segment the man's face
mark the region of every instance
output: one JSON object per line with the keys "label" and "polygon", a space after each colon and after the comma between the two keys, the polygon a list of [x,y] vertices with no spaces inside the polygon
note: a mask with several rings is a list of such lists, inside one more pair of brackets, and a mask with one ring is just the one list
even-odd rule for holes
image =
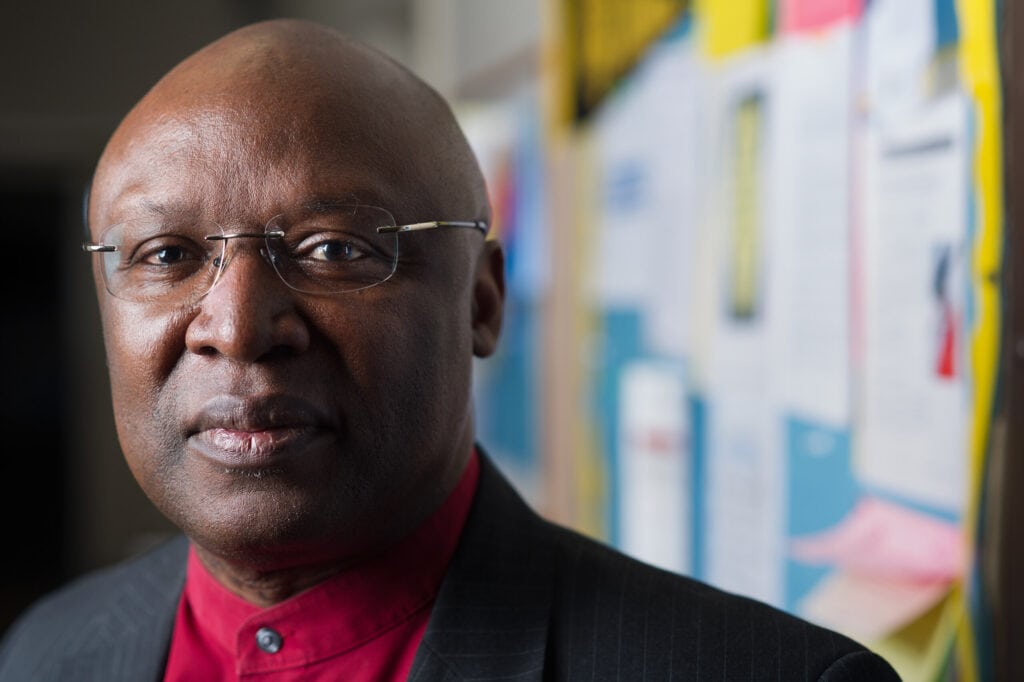
{"label": "man's face", "polygon": [[[358,292],[315,296],[289,290],[260,253],[260,239],[229,241],[227,264],[214,288],[193,306],[130,302],[113,297],[98,283],[117,429],[127,461],[147,496],[204,549],[269,569],[311,562],[344,560],[406,531],[438,504],[457,477],[472,445],[470,374],[473,353],[491,352],[479,346],[479,256],[486,250],[481,235],[465,228],[402,236],[399,269],[388,282]],[[354,200],[387,208],[398,222],[477,219],[483,216],[447,213],[465,210],[465,204],[409,175],[405,155],[421,152],[399,142],[393,155],[359,142],[363,114],[329,115],[323,107],[235,98],[202,105],[187,97],[164,97],[127,120],[96,174],[91,215],[94,239],[109,225],[139,218],[213,222],[227,231],[260,231],[270,218],[310,201]]]}

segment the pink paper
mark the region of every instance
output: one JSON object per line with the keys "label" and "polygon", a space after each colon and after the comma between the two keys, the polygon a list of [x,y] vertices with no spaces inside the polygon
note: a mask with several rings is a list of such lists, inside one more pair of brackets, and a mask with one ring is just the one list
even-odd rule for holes
{"label": "pink paper", "polygon": [[935,582],[887,581],[840,572],[836,572],[824,578],[802,599],[797,608],[801,615],[817,623],[837,630],[864,642],[874,642],[896,631],[920,617],[949,594],[949,584]]}
{"label": "pink paper", "polygon": [[849,572],[878,579],[949,582],[964,574],[966,556],[962,531],[957,525],[889,502],[869,497],[860,501],[846,518],[837,525],[820,533],[793,539],[790,552],[795,560],[814,565],[831,565]]}
{"label": "pink paper", "polygon": [[806,32],[822,30],[844,19],[855,19],[860,16],[863,5],[863,0],[779,0],[779,25],[782,32]]}

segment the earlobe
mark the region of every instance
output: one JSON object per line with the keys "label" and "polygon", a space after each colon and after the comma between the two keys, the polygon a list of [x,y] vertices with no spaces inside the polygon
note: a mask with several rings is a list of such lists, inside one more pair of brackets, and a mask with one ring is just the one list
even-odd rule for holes
{"label": "earlobe", "polygon": [[502,325],[505,293],[505,272],[504,253],[499,241],[488,239],[484,246],[477,264],[473,294],[473,354],[480,358],[490,356],[496,349]]}

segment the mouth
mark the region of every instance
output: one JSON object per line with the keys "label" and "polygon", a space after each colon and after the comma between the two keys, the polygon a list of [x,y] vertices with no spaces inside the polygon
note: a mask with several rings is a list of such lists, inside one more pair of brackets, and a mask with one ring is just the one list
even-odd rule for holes
{"label": "mouth", "polygon": [[189,444],[204,458],[227,471],[266,471],[281,467],[291,458],[315,441],[329,435],[330,423],[320,410],[304,400],[283,396],[262,397],[225,395],[209,400],[190,420],[186,434]]}

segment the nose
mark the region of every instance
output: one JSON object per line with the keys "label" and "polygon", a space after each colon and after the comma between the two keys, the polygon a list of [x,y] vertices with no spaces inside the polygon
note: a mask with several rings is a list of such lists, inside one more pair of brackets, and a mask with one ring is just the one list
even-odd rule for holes
{"label": "nose", "polygon": [[262,233],[232,233],[215,237],[226,241],[221,261],[214,264],[218,267],[217,280],[198,304],[199,310],[189,325],[185,341],[189,352],[205,355],[218,355],[244,362],[254,362],[278,355],[292,355],[304,352],[308,348],[310,333],[306,322],[296,305],[296,293],[285,285],[268,261]]}

